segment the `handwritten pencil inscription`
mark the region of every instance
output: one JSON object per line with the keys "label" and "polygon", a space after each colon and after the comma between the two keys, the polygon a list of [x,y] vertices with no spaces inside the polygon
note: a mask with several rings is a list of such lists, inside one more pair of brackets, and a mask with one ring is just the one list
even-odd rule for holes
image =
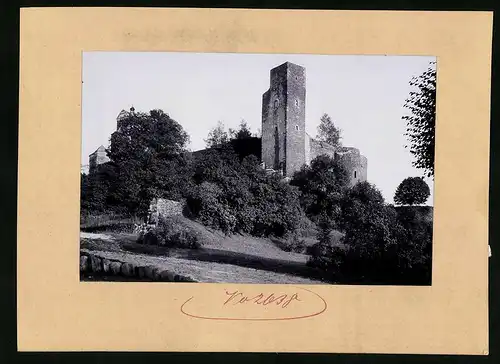
{"label": "handwritten pencil inscription", "polygon": [[266,296],[262,293],[253,297],[249,297],[245,295],[241,292],[237,290],[233,292],[228,292],[226,289],[226,294],[230,296],[224,303],[225,305],[231,302],[234,304],[238,304],[251,303],[265,306],[273,303],[278,306],[285,308],[294,300],[300,301],[297,292],[291,295],[283,294],[276,296],[272,293]]}
{"label": "handwritten pencil inscription", "polygon": [[258,321],[291,320],[310,318],[321,314],[325,312],[327,308],[327,303],[320,295],[306,288],[294,287],[287,287],[278,292],[272,291],[253,294],[237,289],[224,289],[221,293],[204,296],[194,296],[185,301],[181,306],[181,312],[185,315],[193,318],[213,320],[235,320]]}

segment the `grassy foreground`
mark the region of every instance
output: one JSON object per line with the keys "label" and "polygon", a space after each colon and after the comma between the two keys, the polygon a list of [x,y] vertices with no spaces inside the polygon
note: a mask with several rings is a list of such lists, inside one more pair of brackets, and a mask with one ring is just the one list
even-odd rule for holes
{"label": "grassy foreground", "polygon": [[319,272],[307,266],[308,255],[285,251],[270,239],[258,238],[246,235],[235,235],[227,236],[219,232],[211,230],[196,222],[183,217],[178,217],[191,228],[201,234],[203,243],[201,249],[182,249],[140,244],[136,243],[137,234],[117,229],[118,225],[129,226],[128,222],[122,220],[106,224],[102,223],[93,225],[90,229],[82,228],[93,232],[81,232],[81,252],[97,252],[104,257],[134,264],[150,265],[176,272],[187,276],[198,282],[253,283],[269,283],[280,284],[284,283],[307,284],[315,284],[322,283]]}

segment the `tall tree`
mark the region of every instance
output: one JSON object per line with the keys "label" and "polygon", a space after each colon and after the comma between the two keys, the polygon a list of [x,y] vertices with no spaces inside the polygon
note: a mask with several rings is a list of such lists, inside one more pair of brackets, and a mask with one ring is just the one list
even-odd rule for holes
{"label": "tall tree", "polygon": [[317,139],[321,141],[325,142],[337,148],[341,146],[341,130],[334,125],[334,123],[329,115],[325,113],[321,118],[317,133]]}
{"label": "tall tree", "polygon": [[152,110],[148,113],[131,112],[120,119],[117,130],[111,137],[109,150],[107,152],[115,171],[116,182],[112,187],[113,198],[126,206],[130,213],[146,214],[150,201],[153,197],[162,197],[176,199],[181,197],[189,179],[187,175],[188,162],[186,153],[186,146],[189,138],[182,126],[161,110]]}
{"label": "tall tree", "polygon": [[207,148],[218,147],[225,144],[229,142],[230,138],[229,134],[228,133],[225,129],[225,125],[222,121],[218,121],[217,125],[209,131],[208,135],[206,139],[204,139]]}
{"label": "tall tree", "polygon": [[410,153],[414,156],[413,166],[423,170],[425,175],[428,177],[434,176],[435,136],[436,85],[436,71],[435,62],[431,62],[429,68],[419,76],[411,78],[410,85],[415,87],[415,91],[411,91],[405,103],[404,107],[409,110],[409,114],[402,117],[407,123],[407,130],[405,134],[409,140]]}

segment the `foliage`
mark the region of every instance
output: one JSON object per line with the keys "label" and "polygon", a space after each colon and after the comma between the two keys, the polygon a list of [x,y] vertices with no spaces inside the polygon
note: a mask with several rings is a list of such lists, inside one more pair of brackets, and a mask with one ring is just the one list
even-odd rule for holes
{"label": "foliage", "polygon": [[207,150],[196,162],[194,168],[194,179],[196,186],[192,194],[187,200],[188,206],[195,216],[204,224],[228,233],[240,232],[262,236],[273,235],[280,236],[295,228],[297,219],[301,212],[298,191],[282,181],[279,177],[267,174],[260,168],[258,159],[252,155],[245,157],[241,163],[230,145],[224,147]]}
{"label": "foliage", "polygon": [[436,73],[435,62],[432,62],[428,69],[422,75],[412,78],[410,85],[416,87],[415,91],[411,91],[404,106],[409,110],[409,115],[402,116],[407,123],[407,132],[404,134],[408,137],[410,144],[410,152],[414,157],[413,165],[417,168],[423,169],[427,177],[434,176],[435,136],[435,121],[436,99]]}
{"label": "foliage", "polygon": [[81,210],[85,212],[102,213],[110,210],[109,205],[114,202],[112,197],[109,192],[114,184],[116,177],[114,167],[110,164],[103,164],[98,166],[92,174],[81,174]]}
{"label": "foliage", "polygon": [[240,123],[239,128],[238,130],[230,129],[229,130],[229,135],[230,139],[247,139],[252,137],[252,134],[249,127],[244,119],[242,119]]}
{"label": "foliage", "polygon": [[339,219],[339,204],[343,195],[348,187],[349,180],[347,172],[342,164],[327,155],[320,155],[311,161],[310,165],[304,165],[301,170],[295,173],[289,184],[297,187],[301,193],[300,198],[301,205],[308,217],[315,220],[322,215],[326,215],[335,220]]}
{"label": "foliage", "polygon": [[130,215],[109,211],[99,213],[95,211],[89,212],[83,211],[80,217],[80,230],[87,232],[100,232],[104,231],[109,232],[125,232],[129,233],[133,232],[134,227],[136,224],[141,222],[141,220]]}
{"label": "foliage", "polygon": [[317,140],[325,142],[337,148],[341,146],[341,130],[334,125],[334,123],[329,115],[325,113],[320,119],[320,123],[318,127]]}
{"label": "foliage", "polygon": [[267,175],[261,169],[251,182],[250,189],[253,197],[250,209],[250,216],[255,216],[253,227],[252,234],[259,236],[282,236],[288,233],[295,231],[303,213],[301,209],[299,197],[300,193],[297,189],[285,182],[277,175]]}
{"label": "foliage", "polygon": [[322,269],[327,279],[332,281],[353,284],[359,283],[368,284],[429,284],[431,262],[429,256],[429,250],[431,246],[432,223],[418,219],[410,213],[398,213],[393,206],[385,204],[379,191],[372,185],[366,182],[362,182],[351,188],[344,198],[342,204],[342,226],[345,232],[340,244],[331,244],[327,232],[330,227],[323,225],[318,238],[321,243],[311,257],[310,264]]}
{"label": "foliage", "polygon": [[384,200],[382,194],[374,185],[365,181],[363,182],[359,182],[347,191],[345,195],[342,197],[341,206],[341,217],[339,221],[339,226],[342,231],[351,231],[359,228],[359,224],[366,221],[373,215],[375,216],[381,209],[384,205]]}
{"label": "foliage", "polygon": [[396,208],[399,223],[405,228],[407,234],[405,242],[400,245],[398,255],[400,256],[409,280],[413,281],[417,281],[431,282],[432,252],[433,218],[432,220],[432,208],[427,206],[422,207],[416,206],[403,206]]}
{"label": "foliage", "polygon": [[226,202],[222,189],[215,183],[205,181],[195,188],[192,195],[187,201],[191,210],[201,223],[205,225],[222,231],[228,234],[236,230],[236,217],[230,206]]}
{"label": "foliage", "polygon": [[231,136],[226,132],[224,123],[222,121],[218,121],[217,125],[209,131],[208,135],[206,139],[204,139],[207,148],[219,147],[229,142]]}
{"label": "foliage", "polygon": [[410,205],[421,204],[425,203],[430,195],[430,191],[429,187],[425,181],[420,177],[408,177],[401,182],[397,188],[395,194],[394,198],[394,202],[399,205]]}
{"label": "foliage", "polygon": [[342,252],[343,247],[339,243],[338,235],[335,234],[333,221],[324,215],[319,219],[318,228],[318,243],[311,246],[308,252],[310,256],[308,263],[308,265],[314,268],[317,268],[323,271],[326,277],[332,277],[340,265],[338,258]]}
{"label": "foliage", "polygon": [[187,225],[182,223],[182,220],[174,217],[160,219],[158,226],[151,229],[147,229],[140,234],[137,242],[141,244],[152,245],[156,245],[174,248],[199,249],[202,244],[201,234]]}
{"label": "foliage", "polygon": [[116,180],[110,193],[113,199],[119,204],[124,205],[131,214],[146,214],[151,199],[157,197],[167,198],[176,200],[184,196],[190,181],[189,174],[189,161],[185,149],[189,138],[183,127],[161,110],[152,110],[148,113],[130,112],[119,120],[117,131],[111,135],[110,147],[107,153],[116,172]]}

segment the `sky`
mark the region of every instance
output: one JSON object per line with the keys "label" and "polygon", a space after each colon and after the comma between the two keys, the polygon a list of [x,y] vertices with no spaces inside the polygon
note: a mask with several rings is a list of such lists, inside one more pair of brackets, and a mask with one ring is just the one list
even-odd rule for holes
{"label": "sky", "polygon": [[[82,76],[82,165],[88,165],[88,156],[101,145],[108,146],[110,136],[116,129],[116,118],[122,109],[128,110],[133,106],[136,111],[147,112],[153,109],[161,109],[182,125],[190,137],[190,150],[204,149],[207,133],[221,120],[227,128],[237,128],[243,118],[254,133],[261,128],[262,95],[269,87],[270,70],[287,61],[306,67],[306,133],[315,138],[321,116],[326,112],[341,130],[343,146],[357,147],[368,160],[368,181],[379,187],[387,203],[393,203],[394,192],[401,181],[408,176],[423,176],[423,171],[412,167],[412,156],[405,147],[409,142],[405,136],[406,124],[402,117],[408,111],[402,107],[413,88],[409,84],[412,77],[421,75],[436,57],[417,56],[313,55],[198,53],[142,52],[84,52]],[[425,177],[432,193],[427,203],[433,205],[433,180]]]}

